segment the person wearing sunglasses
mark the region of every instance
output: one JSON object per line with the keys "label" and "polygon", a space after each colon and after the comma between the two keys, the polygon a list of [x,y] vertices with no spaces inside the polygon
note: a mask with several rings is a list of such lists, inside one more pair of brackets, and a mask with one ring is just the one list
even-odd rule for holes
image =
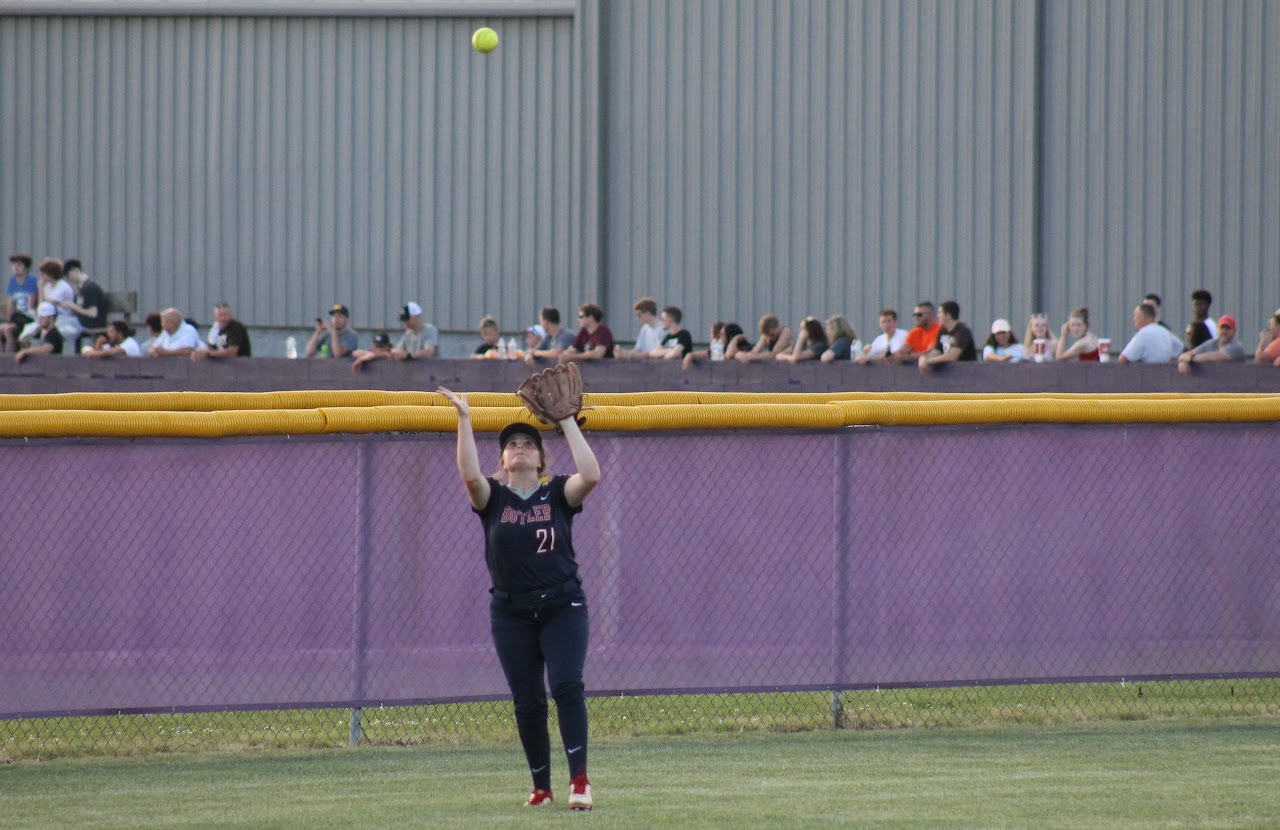
{"label": "person wearing sunglasses", "polygon": [[918,361],[920,357],[932,352],[942,330],[941,323],[936,320],[934,303],[927,301],[921,301],[915,305],[912,315],[914,326],[907,334],[905,344],[893,354],[891,361],[897,363]]}

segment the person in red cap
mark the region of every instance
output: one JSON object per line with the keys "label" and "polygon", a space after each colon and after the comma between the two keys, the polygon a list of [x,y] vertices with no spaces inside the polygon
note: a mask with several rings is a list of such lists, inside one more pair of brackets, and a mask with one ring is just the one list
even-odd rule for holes
{"label": "person in red cap", "polygon": [[1237,337],[1237,324],[1233,315],[1222,315],[1217,322],[1217,337],[1204,342],[1192,350],[1181,354],[1178,359],[1178,372],[1188,376],[1191,372],[1191,363],[1235,361],[1243,361],[1247,359],[1247,352]]}

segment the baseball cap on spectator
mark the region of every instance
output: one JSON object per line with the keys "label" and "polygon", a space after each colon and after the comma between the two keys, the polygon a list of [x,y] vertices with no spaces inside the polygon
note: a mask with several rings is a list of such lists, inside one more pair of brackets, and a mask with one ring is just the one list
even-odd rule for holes
{"label": "baseball cap on spectator", "polygon": [[24,253],[15,253],[10,255],[9,260],[11,263],[16,262],[22,262],[25,268],[30,269],[33,262],[31,255]]}
{"label": "baseball cap on spectator", "polygon": [[1231,315],[1227,314],[1220,317],[1217,322],[1219,327],[1228,326],[1234,330],[1238,330],[1236,319]]}
{"label": "baseball cap on spectator", "polygon": [[340,304],[336,304],[331,307],[329,313],[330,315],[339,314],[350,317],[349,311],[347,306]]}
{"label": "baseball cap on spectator", "polygon": [[409,302],[403,306],[399,318],[402,321],[407,321],[413,317],[420,316],[423,314],[421,306],[415,302]]}
{"label": "baseball cap on spectator", "polygon": [[1004,318],[998,318],[991,324],[991,333],[993,334],[1002,332],[1009,333],[1012,331],[1010,322]]}
{"label": "baseball cap on spectator", "polygon": [[84,270],[80,260],[75,258],[71,258],[64,261],[64,271],[68,273],[74,269]]}
{"label": "baseball cap on spectator", "polygon": [[385,333],[377,333],[373,339],[373,344],[375,348],[380,347],[390,347],[391,343],[389,335]]}
{"label": "baseball cap on spectator", "polygon": [[43,317],[52,317],[57,316],[57,308],[52,302],[41,302],[38,307],[38,316]]}
{"label": "baseball cap on spectator", "polygon": [[546,338],[546,332],[543,326],[539,324],[536,324],[525,329],[527,333],[531,333],[540,338]]}

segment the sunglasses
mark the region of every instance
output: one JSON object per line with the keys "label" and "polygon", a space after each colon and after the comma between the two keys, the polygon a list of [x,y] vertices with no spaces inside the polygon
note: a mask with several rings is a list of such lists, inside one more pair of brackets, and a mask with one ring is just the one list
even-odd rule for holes
{"label": "sunglasses", "polygon": [[925,313],[921,312],[913,312],[912,317],[915,318],[920,318],[925,316]]}

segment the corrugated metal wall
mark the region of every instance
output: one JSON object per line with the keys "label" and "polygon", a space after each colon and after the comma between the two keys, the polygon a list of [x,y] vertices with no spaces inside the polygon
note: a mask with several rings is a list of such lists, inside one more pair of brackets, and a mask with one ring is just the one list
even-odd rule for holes
{"label": "corrugated metal wall", "polygon": [[1049,2],[1046,21],[1043,233],[1042,252],[1047,308],[1061,313],[1081,303],[1090,306],[1099,329],[1117,339],[1132,333],[1131,311],[1142,294],[1155,291],[1165,300],[1165,321],[1178,332],[1191,317],[1189,294],[1198,287],[1214,293],[1213,312],[1237,314],[1246,346],[1252,349],[1266,317],[1280,304],[1280,1],[1248,0],[1214,3],[1196,0],[1107,3]]}
{"label": "corrugated metal wall", "polygon": [[[608,4],[606,19],[606,255],[610,313],[624,321],[634,298],[645,295],[682,306],[696,334],[721,317],[752,325],[763,313],[776,312],[792,325],[804,315],[846,314],[862,335],[874,334],[877,310],[887,303],[909,321],[910,306],[920,298],[958,298],[964,318],[982,325],[994,315],[1022,314],[1030,305],[1033,230],[1034,4],[1027,2],[906,2],[656,0]],[[634,332],[634,322],[617,323],[622,332]]]}
{"label": "corrugated metal wall", "polygon": [[148,309],[173,304],[205,321],[218,300],[231,301],[242,319],[260,325],[304,324],[338,301],[350,304],[356,327],[393,324],[399,305],[415,298],[442,327],[473,329],[481,314],[494,313],[512,326],[534,319],[539,303],[578,301],[570,275],[573,18],[550,16],[502,20],[503,47],[487,58],[470,50],[470,33],[481,21],[466,18],[368,19],[236,17],[0,17],[0,243],[6,249],[79,256],[108,288],[137,288]]}

